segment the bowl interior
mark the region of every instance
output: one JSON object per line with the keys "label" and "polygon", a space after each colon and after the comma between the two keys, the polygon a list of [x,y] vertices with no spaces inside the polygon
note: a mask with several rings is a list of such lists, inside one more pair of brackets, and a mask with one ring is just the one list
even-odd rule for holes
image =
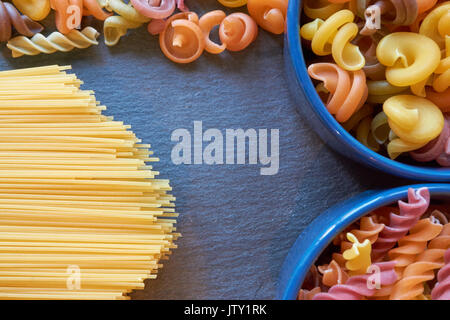
{"label": "bowl interior", "polygon": [[[287,18],[286,49],[287,59],[289,60],[288,71],[293,73],[297,80],[298,87],[290,83],[291,90],[295,91],[302,90],[313,110],[318,116],[319,120],[326,130],[328,135],[333,135],[338,144],[327,142],[339,152],[361,163],[388,173],[406,178],[418,180],[442,182],[450,181],[450,168],[445,168],[422,165],[414,165],[392,160],[385,156],[371,150],[362,144],[342,127],[328,111],[318,95],[310,78],[307,72],[307,68],[300,39],[299,30],[301,23],[301,14],[302,0],[290,0],[288,10]],[[322,131],[321,137],[323,137],[323,130],[315,127],[313,129],[317,131]],[[294,95],[299,94],[294,91]],[[304,106],[299,106],[299,108],[304,108]]]}
{"label": "bowl interior", "polygon": [[399,200],[403,200],[407,198],[407,193],[409,188],[416,189],[426,187],[429,189],[431,196],[431,201],[442,200],[450,200],[450,184],[423,184],[419,185],[404,186],[384,191],[368,191],[339,204],[326,211],[314,220],[299,236],[289,252],[284,262],[280,276],[277,299],[288,300],[296,299],[299,290],[307,273],[311,266],[335,237],[345,229],[349,225],[358,219],[378,208],[395,203]]}

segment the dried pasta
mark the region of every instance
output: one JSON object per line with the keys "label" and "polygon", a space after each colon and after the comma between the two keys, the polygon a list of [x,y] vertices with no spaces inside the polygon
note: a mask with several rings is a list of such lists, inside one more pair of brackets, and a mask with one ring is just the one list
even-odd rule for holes
{"label": "dried pasta", "polygon": [[8,41],[12,35],[12,26],[19,34],[30,37],[39,32],[43,30],[42,25],[32,20],[28,17],[20,14],[17,10],[11,3],[0,1],[0,42]]}
{"label": "dried pasta", "polygon": [[86,27],[81,31],[73,30],[66,35],[64,35],[58,32],[54,32],[47,37],[46,37],[39,33],[35,35],[30,39],[26,37],[20,36],[13,38],[8,41],[7,46],[12,52],[12,56],[15,58],[25,55],[37,55],[43,53],[50,54],[58,51],[67,52],[72,50],[75,48],[83,49],[98,44],[97,39],[99,34],[93,27]]}
{"label": "dried pasta", "polygon": [[218,2],[227,7],[234,8],[241,7],[247,4],[247,0],[218,0]]}
{"label": "dried pasta", "polygon": [[40,21],[46,18],[49,14],[51,9],[50,6],[50,0],[11,0],[17,9],[25,15],[35,21]]}
{"label": "dried pasta", "polygon": [[[298,299],[307,300],[414,300],[450,300],[449,264],[450,258],[450,218],[449,213],[450,207],[448,203],[430,205],[428,188],[408,189],[408,203],[399,200],[398,207],[389,206],[378,208],[354,222],[334,238],[331,244],[320,256],[319,260],[323,261],[327,256],[331,256],[331,263],[322,265],[313,265],[310,270],[318,270],[323,277],[313,277],[310,271],[299,291]],[[364,239],[368,250],[372,242],[373,259],[384,262],[360,263],[363,268],[355,275],[353,266],[346,264],[345,255],[349,251],[357,258],[366,255],[361,249],[361,239]],[[343,238],[344,231],[352,237],[352,242],[346,242]],[[359,238],[348,232],[352,230],[359,233]],[[380,225],[385,227],[380,231]],[[368,265],[367,271],[362,271]]]}
{"label": "dried pasta", "polygon": [[[168,193],[171,189],[168,180],[157,179],[158,172],[146,163],[157,161],[147,144],[142,144],[128,126],[101,114],[105,108],[96,99],[93,92],[79,89],[81,81],[65,71],[68,67],[49,66],[0,72],[0,86],[7,89],[0,93],[0,201],[0,299],[127,299],[131,290],[144,288],[144,279],[154,279],[163,259],[167,258],[179,234],[175,232],[174,197]],[[80,282],[72,287],[68,285],[71,267],[78,271]]]}
{"label": "dried pasta", "polygon": [[226,46],[227,50],[232,51],[239,51],[243,50],[256,40],[258,34],[258,30],[257,25],[253,19],[249,15],[242,13],[233,13],[224,18],[219,28],[219,36],[221,40]]}
{"label": "dried pasta", "polygon": [[249,13],[259,26],[268,31],[275,34],[281,34],[285,31],[286,17],[288,4],[288,0],[247,0],[247,8]]}
{"label": "dried pasta", "polygon": [[130,0],[136,10],[144,16],[155,19],[163,19],[169,17],[174,11],[176,7],[176,0]]}

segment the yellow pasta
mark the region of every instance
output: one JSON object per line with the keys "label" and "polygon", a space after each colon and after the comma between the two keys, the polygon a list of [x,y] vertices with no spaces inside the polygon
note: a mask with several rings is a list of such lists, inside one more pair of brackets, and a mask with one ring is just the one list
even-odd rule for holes
{"label": "yellow pasta", "polygon": [[327,20],[317,19],[304,25],[300,31],[301,36],[307,40],[311,40],[311,46],[314,53],[318,55],[325,55],[332,54],[335,62],[343,69],[351,71],[356,71],[362,69],[365,64],[365,59],[357,46],[351,43],[358,33],[358,29],[357,24],[353,23],[354,15],[350,10],[341,10],[331,15]]}
{"label": "yellow pasta", "polygon": [[349,249],[344,251],[343,254],[344,259],[347,260],[345,266],[349,271],[349,275],[353,275],[364,274],[367,272],[367,268],[371,265],[371,243],[369,239],[365,239],[364,242],[360,243],[356,236],[351,233],[347,233],[347,239],[352,243],[352,247]]}
{"label": "yellow pasta", "polygon": [[111,12],[114,12],[123,18],[129,21],[134,22],[145,23],[150,21],[151,19],[142,15],[132,6],[131,2],[127,4],[122,0],[100,0],[101,5],[107,10]]}
{"label": "yellow pasta", "polygon": [[50,4],[50,0],[12,0],[13,4],[25,15],[33,20],[38,21],[45,19],[49,14],[51,9]]}
{"label": "yellow pasta", "polygon": [[39,33],[35,35],[30,39],[24,36],[20,36],[13,38],[8,41],[7,46],[12,52],[12,56],[15,58],[25,55],[37,55],[41,53],[51,54],[58,51],[65,52],[71,51],[75,48],[83,49],[94,45],[98,45],[97,39],[99,34],[93,27],[87,27],[80,31],[74,29],[66,35],[64,35],[58,32],[54,32],[47,37],[46,37]]}
{"label": "yellow pasta", "polygon": [[304,2],[304,6],[303,10],[306,16],[312,19],[316,19],[318,18],[324,20],[328,19],[332,15],[340,10],[344,8],[345,4],[341,3],[331,3],[326,0],[307,0]]}
{"label": "yellow pasta", "polygon": [[139,22],[134,22],[126,19],[120,16],[112,16],[107,18],[104,22],[104,36],[105,44],[109,46],[113,46],[117,44],[122,36],[126,35],[128,29],[135,29],[140,27],[143,24]]}
{"label": "yellow pasta", "polygon": [[371,123],[371,131],[374,139],[377,143],[381,145],[387,142],[389,138],[389,134],[391,130],[389,126],[388,119],[385,113],[383,112],[379,112],[373,119]]}
{"label": "yellow pasta", "polygon": [[370,149],[376,152],[380,150],[380,144],[376,141],[372,132],[372,130],[371,125],[373,120],[371,116],[367,116],[369,117],[364,118],[358,125],[356,132],[356,136],[357,140]]}
{"label": "yellow pasta", "polygon": [[440,62],[441,54],[439,46],[431,39],[423,35],[409,32],[392,33],[386,36],[379,42],[376,52],[377,57],[380,63],[386,66],[386,80],[391,84],[398,87],[414,85],[426,80],[435,70],[438,66]]}
{"label": "yellow pasta", "polygon": [[388,153],[393,159],[403,152],[415,150],[420,148],[432,140],[439,136],[443,129],[444,125],[444,117],[440,109],[430,101],[423,98],[410,95],[400,95],[389,98],[383,105],[383,110],[388,119],[389,126],[398,138],[391,141],[388,146]]}
{"label": "yellow pasta", "polygon": [[432,39],[438,44],[441,49],[445,49],[446,36],[450,36],[450,1],[448,1],[438,6],[428,14],[422,22],[419,31],[419,33]]}
{"label": "yellow pasta", "polygon": [[[159,173],[145,163],[157,161],[147,144],[142,144],[127,125],[100,114],[104,108],[96,100],[93,92],[78,89],[82,81],[64,71],[67,67],[50,66],[0,72],[0,299],[127,299],[131,290],[144,288],[144,279],[155,279],[157,270],[161,267],[160,261],[168,257],[171,249],[176,248],[174,242],[179,236],[175,227],[174,197],[167,193],[171,190],[168,180],[155,179]],[[74,284],[70,281],[76,275]]]}

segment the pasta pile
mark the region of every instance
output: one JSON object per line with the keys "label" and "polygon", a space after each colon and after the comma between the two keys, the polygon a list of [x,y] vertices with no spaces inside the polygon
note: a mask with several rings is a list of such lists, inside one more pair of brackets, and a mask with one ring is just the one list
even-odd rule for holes
{"label": "pasta pile", "polygon": [[107,108],[99,104],[93,93],[79,88],[82,83],[76,76],[65,72],[69,67],[50,66],[0,72],[0,299],[125,299],[133,289],[144,289],[144,279],[155,279],[157,270],[162,267],[160,260],[168,258],[171,249],[176,248],[174,241],[180,236],[175,229],[174,197],[169,194],[169,181],[155,178],[159,174],[145,163],[158,161],[149,150],[150,146],[139,142],[129,126],[101,114]]}
{"label": "pasta pile", "polygon": [[355,0],[304,0],[303,11],[307,21],[300,28],[301,38],[314,54],[324,58],[316,59],[308,67],[309,76],[315,80],[316,89],[327,109],[344,128],[351,133],[363,144],[371,150],[386,154],[393,160],[403,154],[408,154],[415,160],[421,162],[435,162],[442,166],[450,166],[450,134],[447,117],[450,107],[450,1],[434,0],[383,0],[377,1]]}
{"label": "pasta pile", "polygon": [[[245,50],[258,36],[258,24],[264,29],[275,34],[284,33],[288,0],[218,0],[223,5],[229,7],[238,7],[246,5],[250,15],[238,12],[227,15],[220,9],[205,14],[199,18],[196,13],[189,11],[183,0],[37,0],[13,0],[13,4],[0,0],[0,42],[8,41],[7,46],[12,52],[13,58],[27,55],[50,54],[58,51],[67,52],[76,48],[81,49],[96,45],[99,34],[95,29],[89,26],[80,31],[81,16],[92,16],[98,20],[104,21],[103,30],[105,44],[109,46],[117,45],[121,37],[127,34],[129,29],[136,29],[146,24],[148,32],[153,35],[159,35],[160,48],[167,58],[177,63],[190,63],[199,58],[205,50],[212,54],[219,54],[225,50],[234,51]],[[49,35],[41,34],[43,27],[37,22],[46,18],[52,10],[54,11],[57,30]],[[220,45],[211,41],[210,36],[211,31],[215,26],[219,26]],[[12,38],[12,26],[19,35]],[[174,14],[176,8],[182,12]]]}
{"label": "pasta pile", "polygon": [[[298,300],[360,300],[364,299],[387,300],[450,300],[450,207],[446,205],[430,205],[430,195],[427,187],[416,190],[408,189],[408,202],[398,201],[398,207],[386,207],[380,208],[363,217],[351,225],[334,239],[332,244],[318,260],[328,259],[329,263],[313,265],[308,274],[298,295]],[[378,286],[368,284],[375,272],[379,280]]]}

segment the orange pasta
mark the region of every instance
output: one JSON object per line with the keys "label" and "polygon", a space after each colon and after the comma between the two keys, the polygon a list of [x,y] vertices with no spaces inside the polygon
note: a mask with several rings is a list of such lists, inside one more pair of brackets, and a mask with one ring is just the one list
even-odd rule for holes
{"label": "orange pasta", "polygon": [[288,0],[248,0],[247,7],[250,14],[256,21],[259,26],[268,31],[275,34],[282,34],[285,30],[285,24],[288,4]]}
{"label": "orange pasta", "polygon": [[297,300],[313,300],[314,296],[321,292],[321,291],[320,287],[315,287],[314,289],[310,290],[302,289],[300,290],[298,295]]}
{"label": "orange pasta", "polygon": [[348,275],[346,271],[334,260],[332,260],[330,264],[317,267],[319,271],[322,275],[322,283],[325,285],[330,287],[337,284],[345,284],[349,276]]}
{"label": "orange pasta", "polygon": [[197,14],[190,12],[184,12],[174,15],[167,20],[164,30],[160,34],[159,40],[162,52],[171,60],[177,63],[189,63],[198,59],[204,51],[206,45],[204,36],[202,30],[198,24],[199,20]]}
{"label": "orange pasta", "polygon": [[330,92],[326,106],[331,114],[335,115],[338,122],[345,122],[363,105],[367,98],[368,94],[368,90],[366,82],[366,76],[362,70],[351,72],[347,71],[332,63],[318,63],[309,65],[308,72],[311,77],[324,83],[324,87]]}
{"label": "orange pasta", "polygon": [[448,88],[444,91],[440,93],[434,91],[431,87],[427,87],[426,90],[426,98],[432,102],[441,109],[442,112],[450,112],[450,88]]}
{"label": "orange pasta", "polygon": [[219,29],[219,36],[221,40],[226,46],[227,50],[232,51],[240,51],[244,49],[249,46],[252,42],[256,40],[258,34],[258,30],[257,26],[255,22],[249,15],[242,13],[233,13],[225,18],[222,22]]}
{"label": "orange pasta", "polygon": [[433,239],[441,233],[443,226],[436,219],[430,218],[418,220],[416,225],[411,229],[409,234],[398,241],[398,247],[390,250],[388,254],[391,260],[395,260],[397,262],[395,268],[398,274],[401,275],[406,266],[410,265],[415,260],[416,256],[424,251],[427,246],[427,242]]}
{"label": "orange pasta", "polygon": [[227,15],[221,10],[216,10],[207,13],[201,17],[199,21],[199,25],[203,32],[205,40],[205,50],[210,53],[215,54],[219,54],[225,50],[227,46],[226,44],[219,45],[213,42],[210,38],[210,33],[214,26],[220,25]]}
{"label": "orange pasta", "polygon": [[106,18],[112,15],[112,13],[108,13],[102,10],[102,9],[97,0],[83,0],[83,15],[88,16],[93,15],[96,19],[104,21]]}
{"label": "orange pasta", "polygon": [[55,12],[55,20],[56,26],[59,32],[63,34],[68,34],[72,30],[76,28],[80,25],[81,20],[81,16],[77,17],[72,11],[68,10],[70,5],[78,8],[78,13],[82,13],[83,4],[83,0],[50,0],[51,7]]}

